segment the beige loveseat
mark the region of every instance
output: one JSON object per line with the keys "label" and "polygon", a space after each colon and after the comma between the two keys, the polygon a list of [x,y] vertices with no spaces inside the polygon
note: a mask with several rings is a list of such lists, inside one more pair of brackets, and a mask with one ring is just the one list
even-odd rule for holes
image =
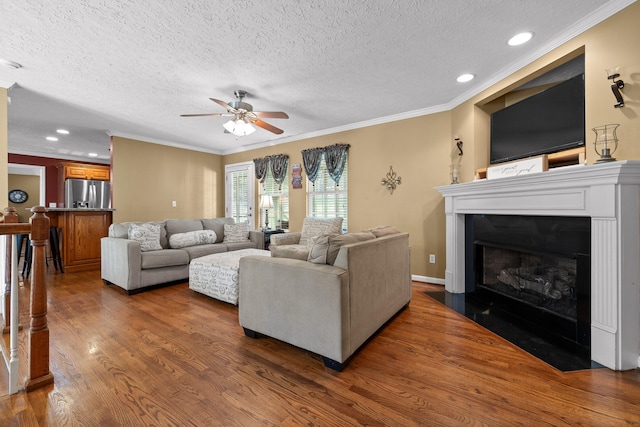
{"label": "beige loveseat", "polygon": [[411,295],[410,251],[407,233],[390,233],[377,231],[375,235],[371,232],[353,233],[328,237],[328,248],[318,243],[311,249],[309,257],[313,262],[298,259],[249,256],[240,259],[239,290],[239,322],[247,336],[255,338],[263,334],[321,355],[326,366],[341,371],[356,351],[381,327],[410,302]]}
{"label": "beige loveseat", "polygon": [[128,294],[133,294],[151,287],[183,281],[188,278],[190,260],[216,253],[252,248],[264,249],[264,234],[260,231],[250,230],[247,224],[234,224],[233,218],[213,218],[211,219],[172,219],[156,222],[134,222],[114,223],[109,228],[109,236],[101,239],[101,276],[105,284],[114,284],[126,290]]}

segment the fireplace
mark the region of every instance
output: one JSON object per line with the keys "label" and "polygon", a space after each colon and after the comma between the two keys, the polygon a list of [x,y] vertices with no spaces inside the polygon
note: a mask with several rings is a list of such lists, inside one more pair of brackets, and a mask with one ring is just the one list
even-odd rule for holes
{"label": "fireplace", "polygon": [[583,356],[590,356],[590,218],[582,217],[517,216],[472,214],[465,216],[466,240],[465,246],[466,258],[470,260],[471,268],[466,269],[465,288],[467,296],[498,307],[524,327],[539,335]]}
{"label": "fireplace", "polygon": [[[468,229],[468,216],[503,216],[510,220],[527,221],[527,217],[566,217],[571,222],[581,217],[589,223],[581,226],[589,230],[589,251],[579,250],[576,255],[570,255],[566,249],[551,249],[561,258],[551,263],[561,263],[576,260],[576,282],[583,282],[580,263],[588,263],[589,279],[589,315],[581,318],[580,313],[587,310],[581,301],[582,290],[576,289],[576,322],[588,321],[591,360],[618,371],[639,367],[640,341],[640,161],[627,160],[607,163],[556,168],[544,172],[444,186],[436,188],[445,198],[446,242],[445,290],[450,293],[464,293],[469,291],[468,271],[474,271],[473,257],[489,257],[486,252],[496,249],[502,250],[505,257],[511,256],[509,250],[524,253],[525,257],[542,256],[548,258],[547,254],[529,246],[530,241],[516,233],[502,242],[483,242],[488,244],[474,244],[472,249],[467,249]],[[572,233],[561,228],[538,241],[548,242],[554,239],[561,242]],[[576,339],[579,344],[584,336],[578,331]],[[473,272],[472,282],[477,278]]]}

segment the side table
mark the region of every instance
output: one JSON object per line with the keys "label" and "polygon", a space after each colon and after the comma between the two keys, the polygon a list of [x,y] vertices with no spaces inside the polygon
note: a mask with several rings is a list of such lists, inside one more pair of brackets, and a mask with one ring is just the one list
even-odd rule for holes
{"label": "side table", "polygon": [[281,229],[265,229],[267,230],[262,230],[264,234],[264,249],[267,250],[269,249],[271,235],[274,234],[280,234],[285,233],[285,230]]}

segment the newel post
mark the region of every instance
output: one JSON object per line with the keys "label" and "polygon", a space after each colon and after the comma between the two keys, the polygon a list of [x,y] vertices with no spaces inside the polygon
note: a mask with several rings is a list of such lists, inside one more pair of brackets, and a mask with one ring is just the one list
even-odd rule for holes
{"label": "newel post", "polygon": [[49,219],[45,214],[46,210],[42,205],[32,209],[33,214],[29,221],[31,225],[31,231],[30,238],[33,249],[33,273],[31,282],[30,303],[29,358],[29,377],[26,384],[27,391],[49,384],[53,383],[53,376],[49,369],[49,330],[47,324],[47,300],[46,277],[46,243],[49,236]]}
{"label": "newel post", "polygon": [[[5,267],[4,290],[4,309],[3,313],[5,314],[2,325],[2,333],[8,333],[10,324],[11,314],[11,305],[10,300],[12,276],[11,257],[12,251],[16,248],[13,248],[11,235],[7,236]],[[18,223],[19,219],[15,207],[8,207],[4,209],[4,214],[1,221],[5,224],[14,223]]]}

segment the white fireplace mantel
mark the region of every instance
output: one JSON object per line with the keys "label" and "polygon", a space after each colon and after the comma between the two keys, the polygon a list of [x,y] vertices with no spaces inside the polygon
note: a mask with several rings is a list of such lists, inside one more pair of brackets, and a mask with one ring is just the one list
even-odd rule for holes
{"label": "white fireplace mantel", "polygon": [[617,161],[608,163],[557,168],[544,172],[519,176],[444,186],[435,188],[445,197],[446,231],[446,257],[445,288],[449,293],[465,293],[465,214],[472,214],[575,216],[591,217],[591,359],[612,369],[621,370],[633,369],[639,367],[640,334],[640,161]]}

